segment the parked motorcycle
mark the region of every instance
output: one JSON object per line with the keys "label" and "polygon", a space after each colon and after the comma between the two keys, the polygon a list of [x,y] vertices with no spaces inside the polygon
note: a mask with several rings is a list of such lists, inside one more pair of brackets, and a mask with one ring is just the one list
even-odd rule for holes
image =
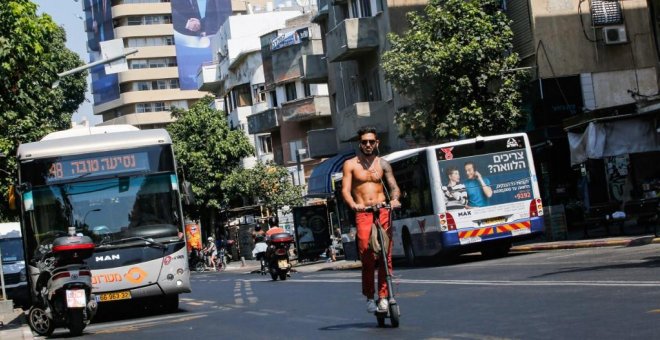
{"label": "parked motorcycle", "polygon": [[204,257],[202,254],[201,250],[193,248],[192,249],[189,255],[189,267],[190,269],[198,272],[202,272],[204,271],[206,266]]}
{"label": "parked motorcycle", "polygon": [[292,235],[288,233],[278,233],[270,236],[268,243],[268,246],[266,254],[266,259],[268,266],[268,270],[273,280],[277,280],[278,276],[280,280],[286,280],[291,267],[288,254],[291,243],[294,241]]}
{"label": "parked motorcycle", "polygon": [[90,322],[97,310],[97,303],[92,293],[91,272],[84,260],[92,256],[94,245],[92,239],[86,236],[75,236],[75,228],[69,228],[69,236],[56,237],[49,249],[44,250],[44,255],[38,264],[40,271],[35,287],[37,295],[33,306],[29,309],[28,323],[35,332],[42,336],[50,336],[56,327],[67,327],[73,336],[81,335],[86,325]]}

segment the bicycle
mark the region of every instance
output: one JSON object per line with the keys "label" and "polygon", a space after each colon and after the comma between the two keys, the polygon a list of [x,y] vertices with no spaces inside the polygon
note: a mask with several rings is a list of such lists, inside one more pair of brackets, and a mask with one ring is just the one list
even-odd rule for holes
{"label": "bicycle", "polygon": [[377,240],[380,246],[380,254],[379,254],[383,268],[380,268],[385,271],[388,290],[388,295],[387,297],[389,305],[388,311],[384,312],[376,311],[375,314],[379,327],[384,327],[386,318],[390,318],[391,326],[395,328],[399,327],[400,310],[394,296],[391,273],[388,266],[387,256],[388,246],[384,245],[383,230],[379,216],[381,208],[385,208],[391,211],[392,209],[390,205],[386,203],[381,203],[364,208],[364,211],[373,213],[373,222],[376,226],[377,234]]}

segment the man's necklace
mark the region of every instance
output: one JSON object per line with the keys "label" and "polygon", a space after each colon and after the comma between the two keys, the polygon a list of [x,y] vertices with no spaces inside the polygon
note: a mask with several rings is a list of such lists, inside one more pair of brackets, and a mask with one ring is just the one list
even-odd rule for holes
{"label": "man's necklace", "polygon": [[[373,163],[376,159],[376,157],[374,157],[374,158],[370,163],[365,157],[363,161],[363,166],[365,169],[371,173],[375,173],[377,172],[375,168],[372,169],[372,165]],[[364,164],[368,162],[368,164]]]}

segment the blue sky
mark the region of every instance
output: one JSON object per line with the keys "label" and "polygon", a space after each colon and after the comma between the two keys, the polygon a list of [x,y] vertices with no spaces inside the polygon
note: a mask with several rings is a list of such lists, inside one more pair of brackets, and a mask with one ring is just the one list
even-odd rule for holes
{"label": "blue sky", "polygon": [[[67,35],[67,47],[80,55],[83,61],[88,62],[89,58],[86,48],[86,35],[84,31],[84,21],[78,17],[83,17],[82,6],[80,0],[31,0],[38,5],[38,14],[45,13],[50,15],[57,24],[64,27]],[[93,114],[92,97],[89,87],[91,80],[88,76],[88,90],[86,94],[87,100],[83,102],[76,113],[74,113],[72,120],[79,123],[85,116],[92,126],[93,125],[100,123],[102,118]]]}

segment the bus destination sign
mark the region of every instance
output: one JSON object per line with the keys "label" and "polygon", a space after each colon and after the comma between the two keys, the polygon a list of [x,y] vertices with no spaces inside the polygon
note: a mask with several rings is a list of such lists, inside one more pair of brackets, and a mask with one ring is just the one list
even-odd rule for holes
{"label": "bus destination sign", "polygon": [[112,155],[56,161],[50,165],[48,177],[48,181],[56,181],[74,178],[89,174],[94,176],[99,175],[134,171],[149,170],[149,161],[147,152],[135,152],[131,153],[118,155]]}

